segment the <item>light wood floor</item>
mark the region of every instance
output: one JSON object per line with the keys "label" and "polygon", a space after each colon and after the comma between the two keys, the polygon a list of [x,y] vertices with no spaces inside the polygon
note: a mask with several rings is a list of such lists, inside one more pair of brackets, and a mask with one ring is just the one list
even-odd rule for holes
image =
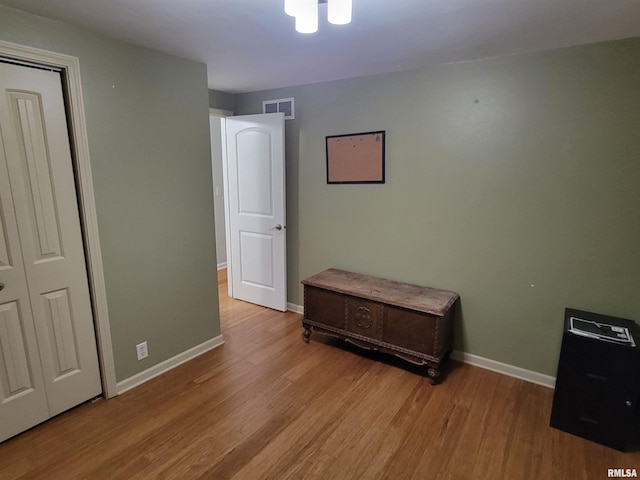
{"label": "light wood floor", "polygon": [[0,445],[0,479],[232,479],[474,479],[605,479],[609,468],[640,468],[640,453],[623,454],[548,427],[553,390],[452,361],[441,385],[434,386],[398,361],[385,362],[314,334],[310,344],[302,343],[300,314],[277,312],[226,298],[226,283],[221,283],[220,297],[224,345],[114,399],[85,404]]}

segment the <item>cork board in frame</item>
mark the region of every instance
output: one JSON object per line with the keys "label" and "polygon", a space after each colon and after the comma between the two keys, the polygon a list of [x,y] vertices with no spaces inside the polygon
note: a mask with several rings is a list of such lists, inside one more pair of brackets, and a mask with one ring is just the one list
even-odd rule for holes
{"label": "cork board in frame", "polygon": [[379,183],[385,183],[385,131],[369,132],[327,136],[326,143],[327,184]]}

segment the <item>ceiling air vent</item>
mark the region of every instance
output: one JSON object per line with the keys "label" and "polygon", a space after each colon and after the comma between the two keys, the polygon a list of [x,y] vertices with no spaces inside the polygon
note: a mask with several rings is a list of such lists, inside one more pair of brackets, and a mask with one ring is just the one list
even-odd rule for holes
{"label": "ceiling air vent", "polygon": [[285,98],[283,99],[279,99],[273,100],[263,101],[263,113],[275,113],[280,112],[284,113],[285,120],[295,119],[295,105],[294,98]]}

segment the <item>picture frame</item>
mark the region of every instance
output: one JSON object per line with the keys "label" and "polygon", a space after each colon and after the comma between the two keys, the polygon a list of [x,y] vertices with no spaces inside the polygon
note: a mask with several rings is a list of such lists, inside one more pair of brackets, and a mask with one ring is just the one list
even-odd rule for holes
{"label": "picture frame", "polygon": [[377,131],[326,136],[326,184],[385,184],[385,137],[386,131]]}

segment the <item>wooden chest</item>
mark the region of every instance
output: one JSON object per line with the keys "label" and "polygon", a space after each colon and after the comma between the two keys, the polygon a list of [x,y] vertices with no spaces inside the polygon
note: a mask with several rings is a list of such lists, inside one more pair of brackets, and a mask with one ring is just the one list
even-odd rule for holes
{"label": "wooden chest", "polygon": [[303,337],[308,343],[312,331],[335,336],[361,347],[393,354],[410,362],[429,366],[427,373],[433,382],[439,377],[441,361],[451,348],[452,334],[452,308],[459,297],[457,293],[382,279],[335,269],[329,269],[303,280],[304,288],[304,317],[302,322],[304,329]]}

